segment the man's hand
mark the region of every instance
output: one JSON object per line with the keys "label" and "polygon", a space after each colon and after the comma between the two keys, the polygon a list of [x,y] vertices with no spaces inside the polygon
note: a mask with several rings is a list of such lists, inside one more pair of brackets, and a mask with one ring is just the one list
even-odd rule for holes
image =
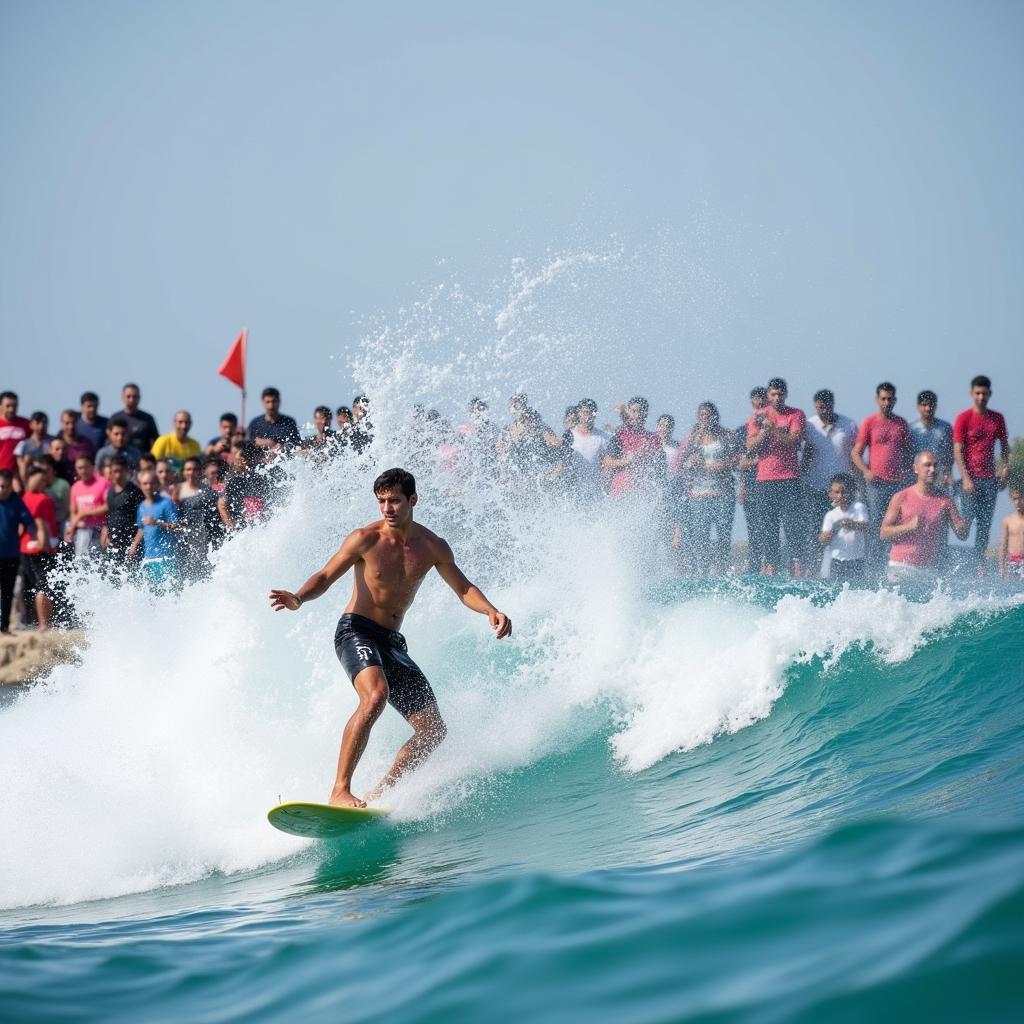
{"label": "man's hand", "polygon": [[272,608],[276,611],[284,610],[297,611],[301,606],[302,602],[294,593],[284,590],[271,590],[269,596]]}
{"label": "man's hand", "polygon": [[489,622],[491,627],[496,630],[496,639],[501,639],[512,634],[512,623],[510,618],[501,611],[493,610],[488,613]]}
{"label": "man's hand", "polygon": [[962,476],[961,484],[963,492],[967,494],[971,494],[974,493],[975,487],[973,479],[969,476]]}

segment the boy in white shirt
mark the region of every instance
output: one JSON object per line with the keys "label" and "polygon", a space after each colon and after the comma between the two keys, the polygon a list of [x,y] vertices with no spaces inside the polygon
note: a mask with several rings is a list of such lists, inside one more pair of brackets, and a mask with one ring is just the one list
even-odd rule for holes
{"label": "boy in white shirt", "polygon": [[863,581],[866,549],[865,539],[870,517],[863,502],[852,501],[853,481],[849,474],[841,473],[831,478],[829,494],[834,507],[824,516],[818,542],[825,548],[822,564],[822,575],[841,585],[845,583],[857,584]]}

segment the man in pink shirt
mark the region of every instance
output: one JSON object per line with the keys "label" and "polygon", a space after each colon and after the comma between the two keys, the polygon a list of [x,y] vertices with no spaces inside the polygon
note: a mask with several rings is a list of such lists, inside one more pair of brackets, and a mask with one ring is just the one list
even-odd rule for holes
{"label": "man in pink shirt", "polygon": [[767,385],[767,406],[752,413],[747,425],[747,452],[757,458],[757,485],[764,562],[762,571],[764,575],[775,575],[781,563],[780,526],[784,529],[794,576],[802,575],[805,533],[802,494],[800,484],[800,449],[804,439],[806,421],[803,411],[785,405],[788,389],[785,379],[773,378]]}
{"label": "man in pink shirt", "polygon": [[[954,459],[961,475],[963,515],[969,524],[973,521],[976,526],[974,557],[979,573],[984,572],[984,562],[998,490],[1005,487],[1008,470],[1008,436],[1003,415],[987,408],[991,393],[991,380],[986,376],[978,375],[971,382],[972,407],[958,415],[953,425]],[[999,467],[996,467],[994,454],[997,440],[1000,446]]]}
{"label": "man in pink shirt", "polygon": [[958,539],[966,539],[970,526],[959,514],[951,498],[936,486],[937,460],[933,452],[921,451],[914,460],[915,484],[896,493],[890,503],[880,528],[881,539],[892,543],[889,558],[888,579],[894,583],[909,581],[929,582],[934,579],[946,542],[947,531],[951,526]]}
{"label": "man in pink shirt", "polygon": [[66,540],[73,543],[76,556],[83,557],[99,553],[101,549],[101,532],[106,523],[108,508],[106,501],[110,485],[108,480],[96,474],[93,459],[88,455],[81,455],[76,459],[75,466],[77,478],[70,489],[71,516],[67,531]]}
{"label": "man in pink shirt", "polygon": [[[878,412],[865,418],[861,424],[851,455],[852,462],[863,475],[866,485],[866,494],[870,518],[868,562],[877,568],[884,558],[887,546],[880,542],[880,525],[894,495],[905,486],[911,459],[911,449],[909,425],[903,418],[895,414],[896,388],[891,382],[883,382],[875,389]],[[870,451],[868,461],[864,460],[865,449]]]}
{"label": "man in pink shirt", "polygon": [[15,456],[15,450],[19,444],[29,436],[31,428],[29,421],[17,415],[18,403],[18,395],[11,391],[5,391],[0,394],[0,468],[11,472],[15,492],[19,492],[23,489],[17,460]]}

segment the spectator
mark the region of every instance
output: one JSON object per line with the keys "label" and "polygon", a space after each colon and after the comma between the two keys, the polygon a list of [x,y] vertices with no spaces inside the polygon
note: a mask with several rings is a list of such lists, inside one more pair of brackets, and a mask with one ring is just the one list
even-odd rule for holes
{"label": "spectator", "polygon": [[108,509],[106,524],[101,535],[101,546],[111,560],[120,565],[132,565],[138,558],[129,558],[129,551],[135,535],[137,511],[144,495],[138,486],[130,480],[130,464],[128,458],[121,454],[115,454],[108,459],[108,478],[110,485],[106,498]]}
{"label": "spectator", "polygon": [[998,557],[1000,577],[1012,576],[1019,581],[1024,580],[1024,483],[1018,479],[1012,479],[1009,484],[1009,495],[1014,510],[1005,517],[1002,524]]}
{"label": "spectator", "polygon": [[880,527],[881,539],[892,543],[889,558],[888,577],[891,583],[933,581],[945,546],[947,533],[950,526],[959,539],[966,539],[970,530],[969,524],[961,517],[951,499],[936,486],[937,461],[933,453],[924,450],[916,456],[913,465],[916,477],[915,484],[898,492],[893,496]]}
{"label": "spectator", "polygon": [[[896,387],[888,382],[881,382],[876,389],[876,401],[878,412],[868,416],[862,422],[851,454],[854,465],[864,476],[871,527],[869,533],[868,560],[876,566],[885,558],[886,545],[880,543],[880,526],[893,496],[904,487],[910,458],[909,426],[905,420],[894,413],[896,401]],[[869,450],[869,461],[864,460],[865,449]]]}
{"label": "spectator", "polygon": [[75,556],[82,558],[98,553],[101,549],[101,532],[106,523],[107,510],[106,497],[110,482],[96,473],[92,456],[82,455],[75,462],[77,480],[71,487],[71,518],[67,529],[66,540],[74,545]]}
{"label": "spectator", "polygon": [[235,530],[265,517],[269,509],[269,485],[267,479],[256,471],[259,450],[253,443],[247,442],[234,450],[234,472],[227,482],[218,502],[222,523],[229,530]]}
{"label": "spectator", "polygon": [[830,484],[830,496],[833,506],[823,518],[818,537],[819,542],[825,549],[822,565],[822,575],[840,585],[847,583],[857,584],[863,581],[866,552],[865,536],[869,525],[869,516],[864,502],[853,500],[853,478],[848,472],[835,475]]}
{"label": "spectator", "polygon": [[95,456],[95,448],[91,441],[78,432],[79,413],[72,409],[66,409],[62,412],[60,421],[61,431],[59,436],[64,442],[65,447],[63,461],[69,466],[73,468],[81,456],[88,456],[92,461]]}
{"label": "spectator", "polygon": [[59,539],[64,536],[70,516],[70,482],[57,474],[57,464],[52,455],[47,454],[37,457],[33,462],[32,466],[38,466],[43,470],[45,481],[45,491],[54,503],[57,528],[54,536]]}
{"label": "spectator", "polygon": [[52,438],[48,433],[48,415],[44,412],[38,411],[33,413],[30,419],[30,435],[17,444],[15,453],[18,463],[18,469],[22,480],[24,480],[33,460],[38,456],[48,453]]}
{"label": "spectator", "polygon": [[303,448],[321,448],[334,442],[337,435],[331,427],[332,417],[330,407],[323,405],[315,407],[313,419],[315,430],[314,436],[303,441]]}
{"label": "spectator", "polygon": [[225,528],[220,516],[218,501],[225,488],[223,480],[224,464],[218,459],[211,459],[205,462],[203,472],[204,478],[203,503],[204,523],[209,549],[217,549],[222,545],[225,535]]}
{"label": "spectator", "polygon": [[150,453],[145,453],[140,457],[135,476],[136,481],[143,472],[156,472],[157,460]]}
{"label": "spectator", "polygon": [[814,394],[815,415],[807,421],[802,464],[803,499],[807,520],[808,538],[817,537],[821,529],[822,520],[833,509],[834,503],[831,492],[834,479],[841,474],[851,476],[851,492],[848,499],[853,500],[852,483],[853,468],[851,454],[858,432],[858,425],[848,417],[835,412],[833,391],[823,388]]}
{"label": "spectator", "polygon": [[722,426],[718,409],[712,402],[705,401],[698,408],[696,424],[680,447],[676,457],[676,464],[688,471],[688,496],[686,522],[678,525],[680,537],[684,529],[689,533],[687,548],[692,562],[691,567],[697,574],[724,573],[728,566],[735,506],[734,484],[732,472],[737,458],[736,442],[733,434]]}
{"label": "spectator", "polygon": [[226,412],[221,415],[219,422],[219,435],[211,439],[204,450],[204,455],[207,460],[216,458],[225,466],[230,465],[230,457],[232,445],[232,436],[238,425],[238,418],[234,413]]}
{"label": "spectator", "polygon": [[[743,507],[748,539],[747,560],[747,573],[760,574],[764,560],[764,530],[757,486],[758,456],[748,450],[748,423],[744,422],[735,432],[740,455],[737,464],[739,480],[738,501]],[[767,389],[760,386],[752,388],[749,396],[753,417],[759,415],[767,404]]]}
{"label": "spectator", "polygon": [[137,469],[142,453],[136,448],[128,443],[129,432],[127,422],[119,416],[115,416],[108,423],[107,431],[109,442],[97,451],[96,466],[100,473],[104,474],[108,463],[113,457],[121,456],[126,459],[133,472]]}
{"label": "spectator", "polygon": [[205,526],[205,508],[207,500],[203,477],[203,460],[199,457],[192,457],[185,461],[182,481],[178,488],[177,497],[179,528],[177,535],[179,572],[187,580],[195,581],[209,574],[210,566],[207,557],[208,543]]}
{"label": "spectator", "polygon": [[192,424],[191,414],[185,410],[179,410],[175,415],[173,422],[173,433],[159,436],[152,445],[151,452],[157,460],[166,459],[177,474],[181,472],[185,459],[200,454],[200,447],[197,441],[188,434]]}
{"label": "spectator", "polygon": [[[975,529],[974,558],[979,574],[984,573],[984,560],[989,538],[997,493],[1005,486],[1009,463],[1007,427],[1003,415],[988,408],[992,389],[989,377],[978,375],[971,382],[972,406],[957,416],[953,429],[954,457],[961,476],[963,514],[969,525],[973,521]],[[1000,466],[996,467],[994,454],[997,440],[1000,446]]]}
{"label": "spectator", "polygon": [[370,401],[366,395],[361,394],[354,397],[352,406],[353,422],[352,430],[349,436],[349,443],[357,455],[362,453],[373,440],[373,426],[369,418]]}
{"label": "spectator", "polygon": [[173,501],[178,502],[178,487],[180,479],[169,459],[156,459],[154,470],[158,483],[160,496],[168,498]]}
{"label": "spectator", "polygon": [[799,454],[805,433],[806,421],[803,411],[785,405],[789,387],[782,378],[774,378],[767,384],[767,406],[751,415],[747,429],[747,450],[758,457],[757,477],[764,562],[762,571],[766,575],[775,575],[781,563],[780,527],[784,530],[794,576],[801,576],[805,535],[799,476]]}
{"label": "spectator", "polygon": [[49,455],[53,461],[55,470],[59,478],[70,484],[75,479],[74,462],[67,457],[68,447],[63,435],[59,435],[50,440]]}
{"label": "spectator", "polygon": [[605,474],[610,477],[609,494],[616,497],[644,492],[655,493],[661,489],[666,477],[665,455],[659,435],[644,429],[650,406],[645,398],[637,396],[624,405],[616,406],[622,421],[621,426],[610,439],[602,463]]}
{"label": "spectator", "polygon": [[351,431],[353,424],[353,418],[351,409],[347,406],[341,405],[336,409],[336,428],[337,432],[341,438],[345,439]]}
{"label": "spectator", "polygon": [[671,464],[681,444],[674,438],[675,420],[671,414],[662,414],[656,422],[656,431],[661,441],[667,464]]}
{"label": "spectator", "polygon": [[0,468],[0,634],[9,635],[15,587],[20,564],[20,550],[19,527],[27,534],[36,536],[41,545],[46,539],[20,495],[13,491],[15,475],[9,470]]}
{"label": "spectator", "polygon": [[159,431],[154,417],[139,408],[141,393],[137,384],[129,383],[124,385],[122,392],[123,409],[114,414],[125,420],[128,427],[128,442],[144,454],[148,453],[159,436]]}
{"label": "spectator", "polygon": [[298,446],[302,441],[295,419],[280,413],[280,392],[275,387],[267,387],[262,391],[263,415],[255,417],[250,423],[248,429],[249,440],[255,443],[258,447],[266,449],[288,449]]}
{"label": "spectator", "polygon": [[97,452],[106,442],[107,418],[98,414],[99,397],[95,392],[87,391],[81,395],[80,402],[81,414],[78,420],[77,429],[79,435],[86,438],[93,445],[93,450]]}
{"label": "spectator", "polygon": [[602,494],[602,461],[611,438],[609,434],[594,425],[597,417],[597,404],[592,398],[584,398],[576,405],[577,423],[572,430],[572,448],[575,455],[574,476],[577,489],[581,497],[587,500],[597,500]]}
{"label": "spectator", "polygon": [[26,605],[33,605],[38,631],[44,631],[50,628],[53,616],[53,592],[50,574],[57,561],[55,552],[58,545],[57,528],[52,501],[45,492],[45,474],[40,467],[33,465],[28,472],[23,500],[34,520],[36,531],[22,533],[20,547],[24,589],[23,596]]}
{"label": "spectator", "polygon": [[31,427],[30,422],[17,415],[18,395],[12,391],[0,392],[0,469],[8,471],[12,474],[13,487],[16,491],[22,489],[22,481],[19,475],[19,468],[15,452],[18,446],[30,436]]}
{"label": "spectator", "polygon": [[937,474],[937,485],[950,492],[953,482],[952,471],[954,462],[953,449],[952,428],[949,423],[936,417],[937,399],[936,392],[929,390],[923,390],[918,394],[917,403],[919,418],[909,426],[911,455],[915,456],[922,451],[930,451],[935,455],[938,467]]}
{"label": "spectator", "polygon": [[129,558],[135,558],[141,546],[142,556],[142,569],[152,586],[157,588],[177,582],[177,553],[174,532],[177,528],[177,514],[174,502],[158,493],[158,482],[155,473],[147,471],[139,474],[139,487],[143,494],[143,501],[139,504],[136,515],[136,533],[129,549]]}

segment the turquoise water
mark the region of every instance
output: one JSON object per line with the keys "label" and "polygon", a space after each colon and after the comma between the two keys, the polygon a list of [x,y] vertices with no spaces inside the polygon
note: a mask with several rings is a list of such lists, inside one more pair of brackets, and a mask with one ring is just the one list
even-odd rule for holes
{"label": "turquoise water", "polygon": [[[657,595],[659,609],[707,622],[738,616],[777,644],[793,630],[819,629],[819,655],[782,665],[781,692],[759,720],[631,770],[616,749],[635,757],[654,748],[618,698],[587,698],[517,765],[463,776],[458,796],[447,799],[459,770],[445,763],[435,811],[423,816],[397,807],[397,823],[373,828],[346,845],[317,845],[281,837],[280,855],[247,870],[193,864],[199,878],[98,899],[74,900],[75,873],[103,873],[71,835],[49,903],[8,907],[0,918],[0,987],[4,1019],[17,1020],[335,1020],[565,1019],[571,1013],[602,1021],[903,1019],[925,1013],[940,1019],[1007,1019],[1021,1007],[1024,935],[1024,849],[1020,640],[1024,609],[1008,594],[909,602],[896,595],[813,592],[668,584]],[[921,627],[910,652],[888,648],[882,630],[863,643],[852,634],[900,617]],[[62,697],[23,695],[6,719]],[[60,833],[62,822],[39,817],[30,828]],[[692,678],[661,679],[668,690],[694,686]],[[508,675],[523,655],[503,651]]]}
{"label": "turquoise water", "polygon": [[[80,665],[57,668],[47,684],[6,695],[0,705],[0,1020],[21,1021],[625,1021],[1018,1020],[1024,1007],[1024,594],[951,585],[929,595],[829,590],[816,583],[687,582],[672,578],[648,508],[606,504],[602,515],[496,489],[487,474],[455,480],[432,460],[432,439],[409,426],[411,404],[440,401],[452,416],[476,393],[496,403],[523,385],[552,409],[585,390],[573,367],[615,363],[622,347],[578,326],[599,300],[629,310],[620,290],[571,275],[601,260],[559,257],[537,274],[519,268],[501,300],[488,307],[449,287],[366,341],[355,374],[374,398],[375,460],[323,467],[296,459],[291,488],[271,522],[234,538],[218,555],[212,578],[160,601],[86,572],[70,588],[88,618],[89,647]],[[341,729],[356,701],[333,653],[333,627],[347,597],[347,584],[293,615],[270,612],[270,587],[295,588],[328,558],[349,530],[376,517],[370,482],[384,465],[409,465],[420,478],[418,518],[450,540],[462,567],[515,622],[515,636],[502,643],[435,578],[426,582],[403,627],[413,654],[433,683],[450,732],[431,760],[388,795],[392,816],[344,844],[315,844],[274,831],[264,816],[280,800],[328,797]],[[354,782],[358,793],[380,778],[408,730],[391,710],[379,720]],[[458,356],[438,362],[437,344]]]}

